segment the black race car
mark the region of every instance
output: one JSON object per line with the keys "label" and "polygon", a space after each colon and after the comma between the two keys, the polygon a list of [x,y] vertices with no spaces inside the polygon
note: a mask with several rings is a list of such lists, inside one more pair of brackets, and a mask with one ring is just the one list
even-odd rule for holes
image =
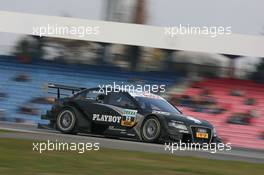
{"label": "black race car", "polygon": [[[53,105],[51,110],[47,111],[47,114],[41,116],[41,118],[50,121],[49,127],[54,128],[64,133],[88,133],[113,137],[125,138],[131,138],[146,142],[165,142],[170,141],[177,142],[179,141],[189,143],[215,143],[220,142],[215,129],[210,123],[204,120],[199,120],[189,116],[183,115],[182,112],[168,102],[163,98],[157,95],[150,93],[135,93],[127,91],[114,91],[106,94],[102,88],[93,88],[89,89],[83,88],[77,88],[69,86],[50,84],[48,88],[55,88],[58,96]],[[68,97],[60,98],[62,90],[72,91],[72,95]]]}

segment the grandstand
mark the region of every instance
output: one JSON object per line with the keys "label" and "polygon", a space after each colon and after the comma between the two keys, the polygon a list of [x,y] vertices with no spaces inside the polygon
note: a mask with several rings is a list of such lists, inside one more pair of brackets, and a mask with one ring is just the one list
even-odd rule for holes
{"label": "grandstand", "polygon": [[[131,84],[134,81],[139,81],[145,84],[155,84],[157,85],[162,84],[169,86],[181,80],[179,76],[167,73],[156,72],[130,72],[114,67],[109,66],[89,65],[65,64],[51,61],[35,60],[30,64],[19,63],[14,57],[8,56],[0,56],[0,92],[7,94],[7,97],[0,100],[0,109],[5,113],[1,120],[32,123],[46,123],[40,120],[40,113],[44,113],[51,106],[46,104],[45,105],[29,103],[33,98],[51,96],[45,89],[45,85],[49,83],[54,83],[61,84],[84,87],[97,87],[100,85],[113,84],[113,82],[120,83],[127,83]],[[39,110],[37,115],[20,114],[17,109],[24,105],[28,105]],[[24,82],[22,81],[15,81],[14,78],[20,74],[24,74],[29,77],[29,81]]]}
{"label": "grandstand", "polygon": [[[52,61],[47,61],[39,59],[34,61],[30,64],[19,63],[15,57],[7,56],[0,56],[0,92],[8,95],[0,100],[0,108],[4,115],[1,120],[14,122],[37,123],[46,123],[46,121],[40,120],[40,114],[45,112],[50,108],[50,104],[39,104],[31,103],[33,98],[50,96],[44,86],[49,83],[54,83],[86,87],[95,87],[103,84],[122,83],[126,83],[135,80],[140,80],[141,83],[148,84],[164,84],[167,86],[174,85],[182,81],[183,77],[173,74],[157,72],[130,72],[112,66],[92,65],[64,64]],[[179,107],[184,113],[198,118],[207,120],[215,126],[219,134],[225,142],[230,142],[236,146],[251,148],[256,148],[263,149],[264,143],[260,138],[260,133],[263,132],[264,118],[262,115],[264,112],[264,97],[263,84],[258,84],[250,80],[243,80],[223,78],[217,79],[206,79],[198,82],[194,82],[190,87],[186,88],[182,94],[194,97],[200,94],[205,86],[210,92],[210,96],[216,99],[219,106],[225,108],[225,112],[218,114],[211,114],[204,112],[198,112],[188,107],[184,106]],[[258,113],[258,117],[252,119],[249,125],[239,125],[227,123],[228,119],[235,113],[245,113],[251,110],[256,110]],[[20,114],[18,108],[24,105],[28,105],[39,110],[37,114]],[[15,81],[14,78],[20,74],[24,74],[29,77],[29,81]],[[244,92],[242,96],[231,96],[230,93],[233,89],[238,89]],[[248,105],[244,104],[245,98],[253,98],[257,102],[253,105]]]}
{"label": "grandstand", "polygon": [[[180,106],[181,110],[186,114],[194,116],[198,118],[207,120],[213,124],[216,128],[218,133],[222,139],[226,142],[230,142],[234,145],[242,147],[264,149],[264,141],[260,137],[261,132],[263,132],[264,120],[264,115],[263,117],[264,109],[264,84],[258,84],[250,80],[244,80],[224,78],[220,78],[218,79],[208,79],[193,83],[191,87],[187,88],[182,94],[187,95],[194,97],[199,95],[203,89],[202,88],[206,87],[210,93],[210,95],[217,100],[218,105],[226,108],[226,111],[220,114],[211,114],[204,112],[195,112],[191,108]],[[251,110],[257,110],[258,116],[252,119],[248,125],[232,124],[227,122],[232,115],[236,113],[246,113]],[[233,96],[229,93],[234,89],[239,89],[243,92],[243,96]],[[244,103],[246,98],[252,98],[256,100],[256,103],[253,105],[247,105]]]}

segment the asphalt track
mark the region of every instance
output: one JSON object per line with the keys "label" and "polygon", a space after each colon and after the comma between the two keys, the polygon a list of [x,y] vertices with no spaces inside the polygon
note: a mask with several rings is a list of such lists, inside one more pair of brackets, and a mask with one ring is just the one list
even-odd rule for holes
{"label": "asphalt track", "polygon": [[114,139],[97,136],[88,135],[84,134],[74,135],[70,135],[62,134],[54,130],[38,129],[36,125],[21,124],[4,122],[0,122],[0,129],[4,129],[19,132],[14,132],[0,133],[0,138],[8,138],[25,139],[35,141],[46,141],[48,140],[53,141],[64,142],[85,143],[90,142],[92,143],[99,142],[100,146],[100,149],[106,148],[126,150],[135,151],[139,151],[156,153],[163,154],[168,154],[168,156],[186,156],[199,157],[211,159],[224,160],[230,160],[250,162],[259,163],[264,163],[264,150],[257,150],[240,148],[236,148],[232,147],[231,151],[221,151],[214,153],[203,151],[185,151],[175,150],[172,154],[172,151],[167,148],[165,151],[165,146],[161,144],[152,144],[133,141],[126,140],[122,139]]}

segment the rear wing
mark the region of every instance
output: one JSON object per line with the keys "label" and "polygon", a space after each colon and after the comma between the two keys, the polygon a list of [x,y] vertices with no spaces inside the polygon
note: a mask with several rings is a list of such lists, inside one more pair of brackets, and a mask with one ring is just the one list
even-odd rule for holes
{"label": "rear wing", "polygon": [[57,89],[57,92],[53,93],[55,92],[47,92],[53,94],[57,94],[57,96],[58,100],[61,96],[62,95],[68,96],[66,95],[68,94],[65,94],[61,93],[61,90],[70,91],[72,92],[73,95],[74,93],[88,88],[80,87],[70,86],[58,84],[50,84],[52,83],[48,84],[48,88],[53,89]]}

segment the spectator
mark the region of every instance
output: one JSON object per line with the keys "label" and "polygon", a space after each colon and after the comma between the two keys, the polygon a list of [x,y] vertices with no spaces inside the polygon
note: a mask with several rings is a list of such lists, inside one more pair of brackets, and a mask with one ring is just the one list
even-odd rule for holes
{"label": "spectator", "polygon": [[244,91],[243,91],[239,89],[232,89],[230,93],[231,96],[244,96]]}
{"label": "spectator", "polygon": [[22,105],[20,108],[19,106],[18,113],[22,114],[33,115],[38,115],[39,113],[38,109],[37,109],[33,107],[31,106],[33,105],[28,104],[24,104],[26,105]]}
{"label": "spectator", "polygon": [[258,111],[254,110],[256,109],[253,109],[249,110],[247,114],[248,114],[250,118],[257,118],[259,116]]}
{"label": "spectator", "polygon": [[182,97],[175,95],[177,94],[172,94],[170,100],[169,100],[171,104],[175,105],[179,105],[180,103],[180,98]]}
{"label": "spectator", "polygon": [[244,125],[248,125],[250,124],[250,120],[249,119],[245,113],[236,113],[234,114],[230,117],[229,118],[227,121],[227,123],[234,124]]}
{"label": "spectator", "polygon": [[196,96],[194,99],[193,107],[195,112],[205,112],[203,111],[207,108],[205,108],[205,104],[201,96]]}
{"label": "spectator", "polygon": [[3,99],[8,97],[8,95],[6,93],[2,92],[0,92],[0,100],[4,100]]}
{"label": "spectator", "polygon": [[[213,114],[219,114],[224,112],[225,110],[225,109],[218,106],[215,98],[209,95],[210,93],[206,88],[205,91],[199,95],[197,96],[192,97],[188,95],[183,95],[178,98],[177,103],[172,103],[174,104],[178,104],[182,106],[188,107],[193,109],[193,111],[198,112],[207,112]],[[173,102],[177,101],[176,100],[172,98]]]}
{"label": "spectator", "polygon": [[246,100],[244,102],[245,105],[255,105],[256,101],[254,98],[246,98]]}
{"label": "spectator", "polygon": [[260,135],[260,139],[263,140],[264,140],[264,131],[262,131]]}
{"label": "spectator", "polygon": [[207,96],[211,94],[212,93],[208,90],[210,89],[204,88],[203,88],[200,94],[202,96]]}
{"label": "spectator", "polygon": [[0,108],[0,121],[5,121],[6,120],[5,111],[5,110]]}
{"label": "spectator", "polygon": [[233,124],[249,125],[252,124],[252,119],[256,118],[257,116],[258,118],[258,112],[255,110],[250,110],[246,113],[236,113],[231,116],[228,120],[227,122]]}
{"label": "spectator", "polygon": [[37,97],[35,98],[34,98],[30,101],[31,103],[42,104],[52,104],[55,100],[55,98],[53,97]]}
{"label": "spectator", "polygon": [[180,105],[184,106],[189,107],[192,105],[192,98],[188,95],[183,95],[182,97],[181,95],[180,101],[179,99]]}
{"label": "spectator", "polygon": [[219,107],[215,104],[213,104],[209,106],[207,112],[213,114],[220,114],[224,112],[226,110],[224,109]]}
{"label": "spectator", "polygon": [[17,75],[14,79],[14,81],[21,82],[25,82],[30,81],[29,77],[25,74],[24,73]]}

